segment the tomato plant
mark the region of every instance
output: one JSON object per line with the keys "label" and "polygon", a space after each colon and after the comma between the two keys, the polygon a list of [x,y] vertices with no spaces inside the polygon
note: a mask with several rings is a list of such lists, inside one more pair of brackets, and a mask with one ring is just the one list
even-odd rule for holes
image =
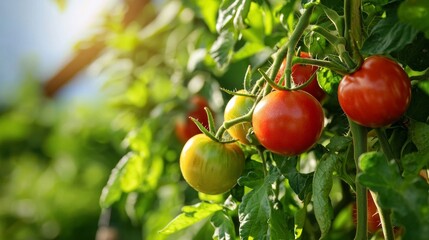
{"label": "tomato plant", "polygon": [[[295,85],[299,86],[306,83],[314,74],[314,77],[308,85],[301,89],[307,92],[314,96],[318,101],[322,101],[326,95],[324,91],[319,87],[317,80],[317,76],[315,73],[319,67],[309,65],[299,64],[294,64],[291,69],[292,80]],[[275,83],[279,83],[284,74],[286,66],[286,59],[284,59],[277,74],[275,78]],[[305,58],[311,58],[308,52],[300,52],[300,57]]]}
{"label": "tomato plant", "polygon": [[[234,95],[228,102],[225,108],[224,113],[224,120],[229,121],[239,117],[242,117],[250,111],[254,104],[255,100],[251,97],[239,95]],[[244,122],[233,126],[227,129],[228,133],[234,138],[244,144],[249,144],[249,142],[246,138],[247,133],[251,127],[251,122]],[[237,93],[246,93],[242,90]]]}
{"label": "tomato plant", "polygon": [[274,91],[266,96],[257,104],[252,118],[253,128],[256,136],[262,145],[273,152],[288,156],[295,155],[305,152],[314,145],[319,138],[322,132],[324,123],[324,114],[321,105],[316,99],[306,92],[298,90],[299,91]]}
{"label": "tomato plant", "polygon": [[411,84],[407,75],[400,65],[392,60],[382,56],[372,56],[365,59],[361,67],[352,74],[344,76],[338,87],[338,99],[341,106],[345,113],[354,121],[362,125],[369,127],[381,127],[392,123],[400,118],[406,111],[410,102],[411,96]]}
{"label": "tomato plant", "polygon": [[204,108],[209,106],[207,101],[203,96],[196,95],[191,98],[189,103],[190,105],[190,110],[186,114],[186,118],[180,117],[177,121],[175,125],[175,131],[176,135],[180,141],[184,143],[192,137],[197,134],[202,133],[198,128],[193,122],[190,117],[194,118],[201,122],[207,129],[208,125],[208,119]]}
{"label": "tomato plant", "polygon": [[220,194],[229,190],[235,185],[243,170],[244,166],[244,154],[238,145],[234,143],[225,144],[216,142],[203,134],[198,134],[188,140],[183,149],[180,156],[180,168],[184,178],[193,188],[200,192],[208,194]]}
{"label": "tomato plant", "polygon": [[[404,239],[426,239],[429,234],[429,218],[427,214],[429,186],[418,174],[429,166],[429,130],[427,104],[429,100],[427,48],[429,42],[426,28],[417,24],[427,22],[423,17],[403,18],[414,7],[423,5],[422,0],[378,1],[344,0],[298,1],[268,1],[234,0],[210,1],[197,0],[183,1],[170,0],[159,16],[145,28],[139,29],[135,51],[129,54],[124,50],[119,55],[133,62],[135,67],[127,75],[133,77],[131,85],[138,83],[148,88],[136,98],[136,91],[128,91],[123,111],[132,124],[126,139],[131,156],[120,161],[111,176],[100,201],[104,209],[126,202],[127,215],[144,226],[144,239],[152,239],[162,233],[161,238],[208,239],[368,239],[368,232],[373,230],[367,221],[372,206],[367,197],[368,190],[376,196],[383,236],[388,240],[395,239],[394,225],[405,230],[395,234]],[[178,97],[197,93],[207,96],[213,109],[207,113],[201,110],[196,123],[186,122],[197,130],[182,150],[171,137],[174,132],[174,122],[183,107]],[[356,199],[356,229],[350,209]],[[118,34],[118,41],[125,38],[133,29]],[[176,205],[164,210],[169,200],[174,198]],[[153,226],[155,216],[162,220],[158,227]],[[138,99],[136,106],[130,106],[129,99]]]}

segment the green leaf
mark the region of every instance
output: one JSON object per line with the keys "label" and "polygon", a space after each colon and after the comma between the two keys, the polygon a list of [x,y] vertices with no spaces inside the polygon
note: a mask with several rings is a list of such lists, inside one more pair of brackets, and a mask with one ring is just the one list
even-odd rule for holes
{"label": "green leaf", "polygon": [[426,122],[429,118],[429,107],[428,109],[427,104],[429,101],[429,81],[420,81],[417,85],[412,88],[412,95],[410,104],[406,114],[408,117],[414,120],[422,122]]}
{"label": "green leaf", "polygon": [[122,169],[120,177],[120,183],[121,189],[125,192],[130,192],[135,190],[139,188],[143,182],[144,177],[146,173],[144,170],[145,170],[145,165],[144,159],[140,156],[133,154],[129,154],[128,157],[127,162],[123,168]]}
{"label": "green leaf", "polygon": [[232,240],[236,238],[235,235],[235,227],[231,217],[224,212],[222,211],[218,211],[212,216],[211,221],[211,223],[215,229],[214,236],[213,234],[213,239],[220,240]]}
{"label": "green leaf", "polygon": [[333,174],[337,160],[336,155],[328,154],[323,156],[320,161],[315,172],[313,180],[313,197],[314,211],[316,219],[319,225],[321,231],[321,235],[320,239],[324,239],[329,231],[331,227],[333,218],[333,209],[329,195],[331,191],[333,184]]}
{"label": "green leaf", "polygon": [[412,239],[421,240],[426,239],[429,234],[429,185],[418,176],[410,176],[402,178],[394,162],[388,162],[382,153],[376,152],[364,153],[360,158],[360,167],[362,171],[358,176],[358,181],[370,189],[378,194],[381,207],[392,209],[393,217],[398,225],[405,227],[405,233],[402,239]]}
{"label": "green leaf", "polygon": [[424,151],[429,149],[429,124],[424,123],[416,121],[411,121],[410,126],[410,135],[411,139],[416,146],[419,151]]}
{"label": "green leaf", "polygon": [[429,62],[425,60],[429,58],[429,39],[425,37],[422,33],[419,33],[413,41],[409,44],[404,47],[404,48],[397,52],[396,57],[399,62],[404,65],[408,65],[412,69],[415,71],[423,71],[429,67]]}
{"label": "green leaf", "polygon": [[320,87],[326,92],[334,97],[336,96],[339,83],[341,81],[342,77],[334,72],[326,68],[320,68],[317,72],[317,79]]}
{"label": "green leaf", "polygon": [[252,42],[246,42],[246,44],[237,51],[236,52],[233,57],[233,61],[238,61],[252,56],[260,52],[265,49],[265,46],[263,44]]}
{"label": "green leaf", "polygon": [[392,7],[386,12],[387,16],[376,24],[369,35],[369,36],[364,43],[362,48],[362,52],[367,55],[382,54],[387,54],[399,50],[403,48],[414,40],[418,32],[418,30],[412,26],[406,23],[399,21],[396,12],[396,8]]}
{"label": "green leaf", "polygon": [[280,202],[275,202],[271,207],[271,215],[269,221],[269,229],[270,239],[276,240],[277,239],[293,239],[294,237],[291,231],[289,231],[288,222],[288,217],[285,212]]}
{"label": "green leaf", "polygon": [[334,152],[338,152],[346,150],[351,142],[352,142],[352,139],[349,137],[343,136],[339,136],[337,135],[331,138],[329,143],[326,147],[331,151]]}
{"label": "green leaf", "polygon": [[234,32],[227,30],[223,30],[213,44],[210,50],[210,55],[216,63],[219,69],[220,68],[221,69],[228,65],[232,58],[235,42],[236,44],[236,35]]}
{"label": "green leaf", "polygon": [[209,28],[211,32],[216,32],[216,21],[219,5],[219,1],[217,0],[194,0],[195,4],[198,6],[197,13],[199,13]]}
{"label": "green leaf", "polygon": [[217,31],[220,33],[232,23],[232,27],[238,30],[240,29],[244,29],[245,27],[244,21],[246,18],[250,8],[251,0],[223,0],[220,6],[219,11],[218,20],[216,26]]}
{"label": "green leaf", "polygon": [[186,206],[182,208],[182,213],[175,218],[166,226],[159,232],[166,235],[171,234],[181,230],[190,226],[208,217],[217,212],[222,210],[222,206],[218,204],[213,204],[205,202],[203,202],[190,206]]}
{"label": "green leaf", "polygon": [[114,203],[119,200],[122,194],[121,181],[121,177],[123,173],[124,169],[124,168],[127,164],[129,160],[129,159],[134,155],[130,153],[126,155],[125,155],[112,170],[110,176],[106,185],[103,189],[101,194],[100,201],[100,206],[103,208],[108,208]]}
{"label": "green leaf", "polygon": [[248,239],[250,236],[254,239],[264,239],[268,238],[269,222],[271,214],[271,208],[269,196],[269,192],[271,189],[271,185],[278,179],[280,175],[278,172],[274,171],[269,174],[260,185],[255,186],[255,188],[244,196],[242,202],[239,207],[238,211],[240,224],[239,230],[241,239]]}
{"label": "green leaf", "polygon": [[402,2],[398,9],[398,15],[400,20],[411,25],[416,28],[425,33],[426,38],[429,38],[429,1],[425,0],[406,0]]}
{"label": "green leaf", "polygon": [[311,191],[312,185],[313,173],[308,173],[304,174],[299,172],[296,167],[299,160],[295,157],[290,158],[278,155],[273,155],[273,159],[276,163],[277,166],[282,174],[289,180],[289,184],[292,189],[298,196],[302,201],[306,193]]}

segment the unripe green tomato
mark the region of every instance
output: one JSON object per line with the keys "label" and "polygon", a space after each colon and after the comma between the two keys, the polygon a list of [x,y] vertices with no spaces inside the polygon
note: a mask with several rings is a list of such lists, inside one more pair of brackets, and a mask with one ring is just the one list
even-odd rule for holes
{"label": "unripe green tomato", "polygon": [[180,168],[183,176],[187,183],[196,190],[203,193],[213,195],[224,193],[234,187],[244,168],[245,162],[244,154],[240,147],[235,143],[222,143],[214,141],[205,135],[203,134],[197,134],[187,141],[181,152],[180,159]]}
{"label": "unripe green tomato", "polygon": [[[236,118],[240,117],[248,113],[251,108],[253,107],[255,100],[251,97],[236,95],[234,95],[227,104],[224,113],[224,121],[229,121]],[[235,139],[244,144],[250,144],[246,137],[248,131],[251,126],[251,122],[244,122],[235,125],[227,129],[228,133]],[[240,93],[246,93],[245,89],[237,92]]]}

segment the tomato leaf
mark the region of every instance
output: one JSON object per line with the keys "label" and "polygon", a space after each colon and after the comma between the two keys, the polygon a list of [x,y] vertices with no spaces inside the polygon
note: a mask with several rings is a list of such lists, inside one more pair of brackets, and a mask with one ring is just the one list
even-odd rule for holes
{"label": "tomato leaf", "polygon": [[429,67],[429,62],[424,59],[429,59],[429,39],[425,37],[422,33],[419,33],[413,41],[409,44],[399,51],[394,55],[401,64],[407,65],[412,69],[416,71],[423,71]]}
{"label": "tomato leaf", "polygon": [[213,44],[210,50],[210,55],[216,63],[218,68],[222,69],[223,68],[231,61],[233,53],[234,46],[236,42],[236,33],[227,29],[226,30],[222,30],[219,35],[215,42]]}
{"label": "tomato leaf", "polygon": [[351,142],[352,142],[352,139],[350,137],[342,136],[337,136],[337,135],[331,138],[329,143],[326,147],[331,151],[334,152],[338,152],[346,150]]}
{"label": "tomato leaf", "polygon": [[410,128],[410,133],[411,139],[416,146],[419,151],[422,151],[429,150],[429,125],[421,122],[415,121],[411,121]]}
{"label": "tomato leaf", "polygon": [[401,49],[405,46],[413,41],[417,34],[418,30],[412,26],[406,23],[399,21],[396,12],[397,11],[396,4],[390,4],[388,9],[386,11],[386,18],[380,20],[373,28],[370,33],[368,38],[365,41],[362,48],[362,52],[367,55],[381,54],[385,54],[393,52]]}
{"label": "tomato leaf", "polygon": [[276,171],[272,171],[266,178],[253,188],[253,190],[246,194],[243,198],[243,200],[239,207],[238,211],[240,224],[239,229],[241,239],[247,239],[251,237],[255,239],[266,239],[269,234],[269,225],[271,214],[271,208],[269,196],[269,192],[273,183],[279,178],[280,174]]}
{"label": "tomato leaf", "polygon": [[218,211],[212,216],[211,221],[211,223],[215,229],[213,237],[213,239],[220,240],[232,240],[236,238],[235,235],[235,227],[231,217],[224,212],[222,211]]}
{"label": "tomato leaf", "polygon": [[329,231],[331,227],[333,218],[333,209],[329,195],[331,191],[333,184],[333,174],[337,160],[336,155],[330,154],[325,154],[320,161],[316,169],[313,180],[313,198],[314,210],[315,216],[321,230],[321,235],[320,239],[324,239]]}
{"label": "tomato leaf", "polygon": [[102,208],[106,208],[113,204],[115,202],[119,200],[122,194],[121,183],[121,177],[123,173],[125,167],[129,159],[132,155],[131,153],[130,153],[121,158],[121,159],[116,166],[112,170],[107,183],[105,187],[103,188],[100,199],[100,205]]}
{"label": "tomato leaf", "polygon": [[288,222],[288,217],[284,211],[282,206],[280,202],[277,202],[271,205],[271,214],[269,222],[270,230],[269,228],[270,239],[293,239],[294,237],[292,233],[289,229],[287,222]]}
{"label": "tomato leaf", "polygon": [[379,194],[379,202],[381,207],[393,209],[392,210],[395,223],[405,227],[405,231],[403,239],[426,239],[429,234],[429,216],[427,213],[429,210],[429,185],[418,176],[405,176],[405,179],[401,176],[395,163],[387,161],[383,154],[379,152],[370,152],[363,154],[360,158],[360,167],[362,171],[358,176],[358,181],[365,185],[371,190]]}
{"label": "tomato leaf", "polygon": [[190,1],[190,3],[195,3],[196,7],[195,8],[197,14],[201,15],[203,19],[209,28],[211,32],[216,32],[216,18],[218,13],[219,1],[215,0],[193,0],[195,1]]}
{"label": "tomato leaf", "polygon": [[217,23],[216,26],[217,31],[220,33],[230,24],[232,23],[235,29],[241,29],[245,28],[244,20],[245,20],[249,11],[251,2],[250,0],[223,0],[220,5]]}
{"label": "tomato leaf", "polygon": [[317,80],[319,84],[320,87],[326,92],[334,97],[336,96],[339,82],[341,81],[342,77],[334,72],[326,68],[320,68],[317,72]]}
{"label": "tomato leaf", "polygon": [[313,173],[300,173],[296,168],[298,161],[297,157],[288,158],[278,155],[273,155],[273,159],[276,163],[277,166],[282,174],[289,180],[289,184],[294,192],[296,193],[301,200],[303,200],[306,193],[311,191],[311,186],[313,177]]}
{"label": "tomato leaf", "polygon": [[214,204],[205,202],[203,202],[190,206],[186,206],[182,208],[182,213],[180,214],[169,223],[162,230],[158,231],[163,234],[171,234],[181,230],[190,226],[204,219],[217,212],[222,210],[222,206],[218,204]]}
{"label": "tomato leaf", "polygon": [[407,116],[412,119],[418,121],[423,122],[427,121],[428,118],[429,120],[429,107],[428,109],[427,104],[429,101],[429,82],[427,81],[420,81],[416,86],[412,88],[412,96],[410,105],[406,113]]}

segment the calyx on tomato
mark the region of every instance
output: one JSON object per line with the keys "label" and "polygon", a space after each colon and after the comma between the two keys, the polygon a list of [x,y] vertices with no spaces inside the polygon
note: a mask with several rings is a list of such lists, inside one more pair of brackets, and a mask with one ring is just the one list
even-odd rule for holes
{"label": "calyx on tomato", "polygon": [[401,66],[394,61],[386,57],[380,56],[371,56],[366,59],[358,70],[351,74],[344,76],[338,87],[338,99],[341,107],[347,116],[352,120],[364,126],[376,128],[391,124],[400,118],[405,112],[409,105],[411,97],[411,85],[410,80]]}
{"label": "calyx on tomato", "polygon": [[203,193],[212,195],[224,193],[234,187],[244,168],[245,160],[244,154],[240,147],[235,143],[222,143],[214,141],[204,134],[198,134],[187,141],[182,150],[180,157],[180,168],[183,176],[187,183],[196,190]]}
{"label": "calyx on tomato", "polygon": [[207,100],[202,96],[198,95],[194,95],[190,100],[190,104],[191,108],[190,111],[185,114],[187,116],[177,119],[175,126],[175,131],[176,135],[181,142],[185,143],[192,137],[197,134],[202,133],[197,126],[190,118],[192,117],[198,120],[204,127],[208,128],[208,118],[206,113],[204,109],[205,107],[209,107]]}
{"label": "calyx on tomato", "polygon": [[[318,67],[309,65],[299,64],[294,64],[291,69],[292,73],[292,80],[295,85],[299,86],[307,82],[316,71],[317,71]],[[326,95],[324,91],[319,87],[317,80],[317,76],[315,76],[308,85],[301,89],[307,92],[314,96],[318,101],[322,101]],[[279,83],[280,79],[283,77],[286,66],[286,59],[284,59],[276,76],[275,81],[277,83]],[[305,52],[300,52],[300,57],[305,58],[311,58],[310,54]]]}
{"label": "calyx on tomato", "polygon": [[274,91],[265,96],[256,106],[252,119],[254,133],[261,144],[267,149],[278,154],[290,156],[300,154],[310,149],[317,141],[320,137],[324,126],[324,114],[320,103],[311,95],[303,91],[299,90],[297,91]]}
{"label": "calyx on tomato", "polygon": [[[243,96],[239,95],[235,95],[230,99],[225,108],[224,115],[224,120],[229,121],[242,116],[248,113],[253,106],[255,101],[252,97]],[[228,133],[234,138],[244,144],[250,144],[246,137],[247,133],[251,126],[251,122],[244,122],[235,125],[227,129]],[[245,93],[245,90],[241,90],[237,93]]]}

